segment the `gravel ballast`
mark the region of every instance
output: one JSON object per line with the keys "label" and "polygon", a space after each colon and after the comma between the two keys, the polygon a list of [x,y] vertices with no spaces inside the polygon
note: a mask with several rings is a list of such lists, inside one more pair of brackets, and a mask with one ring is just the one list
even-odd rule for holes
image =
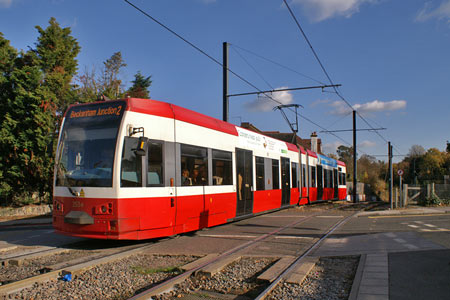
{"label": "gravel ballast", "polygon": [[12,282],[20,280],[41,274],[44,267],[56,264],[91,255],[97,252],[94,251],[77,250],[73,250],[69,251],[56,254],[48,255],[37,258],[31,259],[27,259],[23,260],[19,266],[10,264],[7,266],[0,266],[0,285],[3,285]]}
{"label": "gravel ballast", "polygon": [[176,286],[174,290],[169,293],[153,297],[156,299],[176,299],[192,293],[196,294],[197,291],[207,291],[216,292],[221,294],[246,295],[250,298],[254,298],[250,296],[259,291],[261,287],[256,281],[256,277],[274,263],[275,258],[245,257],[237,261],[230,264],[223,270],[210,278],[200,274],[189,278],[184,282]]}
{"label": "gravel ballast", "polygon": [[69,281],[60,280],[34,284],[34,286],[9,295],[7,299],[32,299],[36,300],[43,299],[55,300],[64,299],[127,299],[136,293],[148,288],[157,283],[179,274],[180,270],[177,268],[196,259],[196,257],[190,256],[167,256],[138,254],[119,260],[94,267],[82,273]]}
{"label": "gravel ballast", "polygon": [[328,299],[333,300],[344,299],[348,299],[353,281],[359,261],[359,256],[348,256],[344,257],[322,257],[300,285],[283,282],[279,284],[267,299],[304,299],[308,300],[317,299]]}

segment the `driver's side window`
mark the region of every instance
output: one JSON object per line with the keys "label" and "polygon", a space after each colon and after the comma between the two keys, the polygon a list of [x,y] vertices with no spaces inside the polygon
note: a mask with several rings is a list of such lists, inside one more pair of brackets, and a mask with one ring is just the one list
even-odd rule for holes
{"label": "driver's side window", "polygon": [[122,155],[121,166],[121,187],[142,187],[142,156],[135,155],[135,149],[137,149],[139,139],[132,137],[125,137]]}

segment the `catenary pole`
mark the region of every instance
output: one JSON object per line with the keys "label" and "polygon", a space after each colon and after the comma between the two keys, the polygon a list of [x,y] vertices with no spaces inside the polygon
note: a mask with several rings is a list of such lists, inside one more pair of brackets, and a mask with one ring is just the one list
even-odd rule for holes
{"label": "catenary pole", "polygon": [[229,108],[228,87],[228,43],[224,41],[223,46],[223,121],[228,122],[229,116],[228,117],[229,112]]}
{"label": "catenary pole", "polygon": [[392,159],[392,147],[391,142],[388,142],[388,153],[389,161],[388,159],[389,165],[389,198],[390,208],[393,209],[393,178]]}
{"label": "catenary pole", "polygon": [[358,202],[357,195],[357,154],[356,135],[356,130],[357,132],[356,125],[356,110],[353,110],[353,167],[354,165],[353,172],[353,202],[356,203]]}

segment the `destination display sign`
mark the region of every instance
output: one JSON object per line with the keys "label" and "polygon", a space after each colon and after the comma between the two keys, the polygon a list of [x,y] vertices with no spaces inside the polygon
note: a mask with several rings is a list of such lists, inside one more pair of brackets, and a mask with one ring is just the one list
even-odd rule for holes
{"label": "destination display sign", "polygon": [[125,109],[126,103],[122,101],[115,101],[113,102],[98,103],[90,105],[74,106],[70,108],[66,118],[70,119],[87,118],[106,116],[114,117],[115,116],[120,117]]}

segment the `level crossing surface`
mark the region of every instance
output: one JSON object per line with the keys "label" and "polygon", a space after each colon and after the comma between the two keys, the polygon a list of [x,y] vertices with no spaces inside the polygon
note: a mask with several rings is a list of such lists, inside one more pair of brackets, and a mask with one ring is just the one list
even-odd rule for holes
{"label": "level crossing surface", "polygon": [[[448,282],[450,278],[450,208],[434,208],[430,209],[406,209],[398,211],[386,210],[375,212],[365,212],[351,218],[309,254],[316,257],[333,256],[361,255],[360,266],[361,272],[356,276],[350,299],[422,299],[426,298],[445,299],[450,293]],[[248,248],[248,255],[277,256],[297,256],[304,252],[323,235],[325,231],[354,212],[345,210],[331,210],[312,206],[290,208],[182,235],[160,240],[149,251],[155,253],[204,255],[223,252],[259,238],[282,227],[286,228]],[[79,239],[54,234],[51,226],[45,223],[37,224],[33,219],[0,224],[0,242],[6,246],[59,246]]]}
{"label": "level crossing surface", "polygon": [[362,214],[352,219],[336,231],[333,236],[326,240],[313,254],[317,256],[350,255],[361,254],[364,259],[357,289],[352,299],[449,299],[450,291],[449,279],[450,278],[450,209],[443,208],[418,211],[413,209],[407,209],[400,212],[390,211]]}

